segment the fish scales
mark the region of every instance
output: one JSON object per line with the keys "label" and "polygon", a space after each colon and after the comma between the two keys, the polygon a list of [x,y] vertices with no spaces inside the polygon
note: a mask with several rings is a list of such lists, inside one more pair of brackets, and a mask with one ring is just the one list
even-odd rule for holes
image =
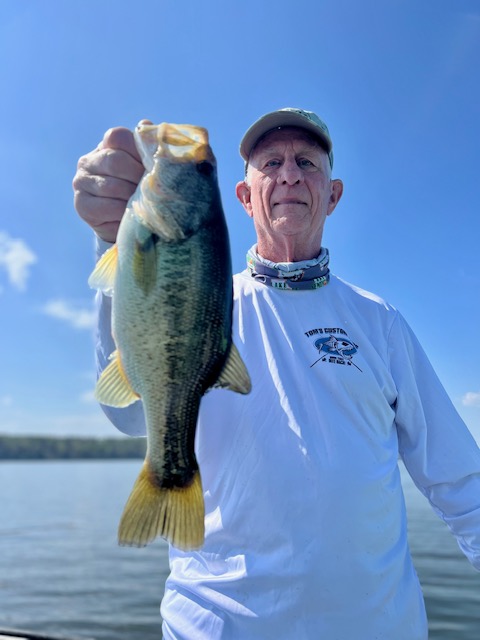
{"label": "fish scales", "polygon": [[[160,486],[182,486],[192,479],[193,472],[197,467],[193,454],[195,429],[201,395],[214,383],[225,360],[226,354],[221,343],[231,332],[230,313],[223,313],[224,303],[221,299],[229,294],[229,278],[219,273],[217,292],[223,291],[221,296],[210,296],[209,282],[197,276],[192,276],[191,257],[209,254],[200,250],[200,246],[194,248],[187,245],[198,244],[208,248],[199,235],[177,247],[162,247],[161,243],[156,245],[167,266],[160,265],[164,282],[161,287],[162,292],[158,304],[170,313],[161,314],[162,321],[158,327],[164,338],[159,348],[158,359],[161,364],[158,381],[164,389],[162,406],[151,404],[152,410],[156,407],[160,414],[160,421],[158,417],[147,420],[148,424],[162,424],[163,428],[150,434],[151,457],[162,461],[162,474],[158,478]],[[207,234],[205,240],[213,239],[225,247],[226,232],[217,228],[215,235]],[[171,264],[177,266],[173,273],[168,272]],[[194,270],[196,274],[205,273],[203,268]],[[153,447],[159,437],[160,443]],[[176,259],[179,253],[183,260]],[[219,322],[224,322],[224,327],[219,326]],[[210,331],[211,326],[215,327],[216,331]],[[171,252],[176,254],[170,259]],[[181,424],[188,426],[182,429]]]}
{"label": "fish scales", "polygon": [[91,285],[113,294],[112,330],[116,348],[112,362],[105,370],[97,383],[96,394],[101,403],[124,407],[141,398],[145,409],[148,443],[146,460],[126,505],[119,528],[119,539],[122,544],[142,546],[160,535],[184,549],[202,546],[204,531],[204,508],[200,476],[194,450],[196,424],[202,395],[214,385],[242,393],[251,390],[248,374],[231,339],[232,317],[232,284],[228,234],[217,183],[215,161],[205,130],[187,125],[140,125],[136,129],[136,142],[147,170],[128,205],[119,230],[116,247],[100,261],[90,279]]}
{"label": "fish scales", "polygon": [[[212,368],[223,365],[225,356],[220,344],[232,329],[225,313],[224,334],[214,333],[205,341],[202,331],[207,319],[222,317],[221,298],[210,298],[208,294],[209,284],[197,276],[205,271],[199,263],[202,257],[210,253],[201,233],[179,243],[163,243],[160,239],[154,247],[158,255],[158,295],[145,296],[142,290],[138,291],[141,300],[135,300],[135,304],[140,307],[144,306],[150,317],[158,318],[158,330],[163,339],[155,344],[156,352],[147,354],[154,364],[152,379],[139,380],[136,388],[140,395],[148,400],[144,402],[147,420],[151,468],[157,484],[161,487],[184,486],[191,482],[198,467],[194,455],[194,436],[200,396],[208,384],[206,380],[212,381]],[[121,320],[113,326],[117,333],[117,324],[126,331],[137,330],[136,340],[148,339],[149,335],[139,335],[136,326]],[[217,290],[223,289],[222,296],[229,295],[229,273],[225,279],[221,272],[217,281]],[[216,237],[216,243],[225,241],[225,233],[218,223],[212,233],[206,234],[206,240]],[[114,318],[122,305],[122,297],[118,296],[118,307],[114,304]],[[191,270],[191,261],[196,255],[197,269]],[[124,337],[121,333],[117,338],[121,344]],[[135,353],[134,364],[138,363],[139,355]],[[157,392],[160,386],[162,393]]]}

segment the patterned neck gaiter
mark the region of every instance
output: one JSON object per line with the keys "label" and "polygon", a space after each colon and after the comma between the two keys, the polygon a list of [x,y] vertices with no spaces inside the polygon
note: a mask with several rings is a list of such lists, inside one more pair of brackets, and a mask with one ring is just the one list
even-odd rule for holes
{"label": "patterned neck gaiter", "polygon": [[330,276],[328,267],[329,261],[329,254],[328,249],[322,248],[319,256],[313,259],[299,262],[276,263],[265,259],[258,255],[256,251],[256,244],[247,252],[247,267],[250,274],[258,282],[278,289],[291,290],[301,290],[318,289],[328,284]]}

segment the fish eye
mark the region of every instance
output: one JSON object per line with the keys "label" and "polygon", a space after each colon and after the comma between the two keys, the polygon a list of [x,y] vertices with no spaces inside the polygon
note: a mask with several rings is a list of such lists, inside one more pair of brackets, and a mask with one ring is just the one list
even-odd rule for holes
{"label": "fish eye", "polygon": [[202,161],[202,162],[197,163],[196,168],[198,173],[199,173],[208,177],[212,174],[214,168],[212,164],[210,162],[206,161]]}

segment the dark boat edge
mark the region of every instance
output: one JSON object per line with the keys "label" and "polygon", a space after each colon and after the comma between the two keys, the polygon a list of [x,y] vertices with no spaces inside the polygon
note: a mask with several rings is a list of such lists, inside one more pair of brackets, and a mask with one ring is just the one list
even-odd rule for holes
{"label": "dark boat edge", "polygon": [[94,640],[96,639],[85,637],[59,636],[46,633],[41,633],[29,630],[8,628],[0,628],[0,640],[4,638],[16,638],[19,640]]}

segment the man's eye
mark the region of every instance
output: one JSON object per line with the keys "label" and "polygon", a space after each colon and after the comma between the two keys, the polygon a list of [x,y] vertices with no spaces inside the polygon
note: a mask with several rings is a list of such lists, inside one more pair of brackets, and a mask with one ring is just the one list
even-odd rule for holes
{"label": "man's eye", "polygon": [[265,166],[268,167],[273,167],[278,166],[280,165],[280,161],[275,159],[270,160],[266,161]]}
{"label": "man's eye", "polygon": [[297,161],[298,166],[303,167],[312,167],[315,165],[311,161],[305,158],[302,158]]}

